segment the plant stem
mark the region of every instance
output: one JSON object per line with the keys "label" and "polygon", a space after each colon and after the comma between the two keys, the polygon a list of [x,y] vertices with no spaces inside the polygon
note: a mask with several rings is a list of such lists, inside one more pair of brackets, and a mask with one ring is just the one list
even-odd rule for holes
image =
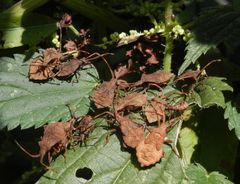
{"label": "plant stem", "polygon": [[166,7],[164,17],[165,15],[165,46],[163,62],[163,70],[166,71],[171,71],[172,54],[173,46],[173,38],[171,34],[172,30],[172,13],[173,15],[172,8],[173,8],[171,0],[166,0]]}

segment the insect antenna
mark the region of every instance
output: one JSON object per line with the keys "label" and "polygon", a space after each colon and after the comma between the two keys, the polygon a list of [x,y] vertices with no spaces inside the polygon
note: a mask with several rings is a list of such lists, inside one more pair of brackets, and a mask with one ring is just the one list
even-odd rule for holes
{"label": "insect antenna", "polygon": [[24,148],[15,140],[14,141],[22,151],[23,151],[28,155],[33,158],[37,158],[40,157],[40,154],[32,154],[30,153]]}

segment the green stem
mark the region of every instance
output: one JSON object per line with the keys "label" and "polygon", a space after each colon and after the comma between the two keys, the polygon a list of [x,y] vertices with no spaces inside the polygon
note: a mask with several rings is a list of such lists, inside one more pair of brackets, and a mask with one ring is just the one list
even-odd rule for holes
{"label": "green stem", "polygon": [[68,26],[68,28],[77,36],[81,35],[80,34],[76,28],[72,25]]}
{"label": "green stem", "polygon": [[172,10],[173,6],[171,0],[166,0],[165,18],[165,27],[166,25],[165,32],[165,46],[163,62],[163,70],[166,71],[171,71],[172,54],[173,46],[173,38],[171,34],[172,30],[172,14],[173,14]]}

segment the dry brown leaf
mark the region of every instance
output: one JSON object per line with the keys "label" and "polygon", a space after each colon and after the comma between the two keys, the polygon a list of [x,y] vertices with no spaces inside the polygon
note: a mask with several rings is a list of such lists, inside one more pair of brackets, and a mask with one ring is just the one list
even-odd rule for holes
{"label": "dry brown leaf", "polygon": [[106,81],[102,83],[98,89],[94,91],[94,92],[91,99],[95,104],[97,108],[103,108],[112,106],[113,102],[114,94],[115,96],[114,92],[116,88],[116,83],[117,79],[111,79],[110,81],[106,82]]}
{"label": "dry brown leaf", "polygon": [[131,93],[127,95],[123,98],[119,99],[116,105],[114,106],[116,111],[119,111],[125,108],[130,108],[132,109],[144,106],[147,102],[147,96],[146,94],[136,93]]}
{"label": "dry brown leaf", "polygon": [[163,122],[160,126],[151,130],[149,135],[147,136],[145,140],[141,141],[137,147],[136,148],[136,153],[139,164],[140,162],[141,167],[148,166],[152,165],[159,161],[164,155],[163,146],[165,137],[167,136],[167,125],[164,123]]}
{"label": "dry brown leaf", "polygon": [[136,148],[140,142],[144,140],[144,130],[143,126],[140,125],[136,123],[129,119],[129,117],[123,117],[119,115],[117,116],[117,120],[119,123],[120,129],[122,133],[124,142],[126,146],[133,148]]}

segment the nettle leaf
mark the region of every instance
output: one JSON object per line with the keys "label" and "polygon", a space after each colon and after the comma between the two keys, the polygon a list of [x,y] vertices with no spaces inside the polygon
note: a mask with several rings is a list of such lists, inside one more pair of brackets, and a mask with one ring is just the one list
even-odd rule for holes
{"label": "nettle leaf", "polygon": [[186,170],[186,174],[191,183],[202,184],[232,184],[232,182],[227,179],[226,176],[223,175],[217,172],[212,172],[208,174],[206,170],[199,164],[191,164]]}
{"label": "nettle leaf", "polygon": [[18,47],[23,45],[27,45],[34,46],[39,43],[45,38],[52,34],[53,32],[57,30],[57,25],[55,20],[49,17],[44,15],[36,14],[31,13],[22,15],[18,15],[10,16],[12,15],[2,13],[1,15],[0,13],[0,31],[1,35],[0,40],[1,44],[0,45],[0,49],[3,48],[11,48]]}
{"label": "nettle leaf", "polygon": [[78,81],[72,82],[60,81],[55,79],[45,83],[35,83],[28,80],[28,66],[31,60],[24,62],[26,56],[15,54],[14,58],[2,57],[0,59],[0,129],[6,127],[10,130],[15,128],[20,125],[22,130],[31,127],[39,127],[48,122],[61,120],[66,120],[71,116],[65,104],[71,104],[76,110],[77,115],[85,115],[88,111],[90,102],[88,97],[93,89],[97,84],[96,78],[98,76],[95,68],[89,66],[84,68],[79,71],[79,77]]}
{"label": "nettle leaf", "polygon": [[179,136],[179,142],[181,149],[183,160],[187,163],[185,164],[189,164],[191,163],[191,159],[192,155],[195,150],[195,148],[193,148],[197,145],[198,141],[198,138],[195,132],[191,129],[187,127],[186,127],[182,129]]}
{"label": "nettle leaf", "polygon": [[212,48],[214,46],[206,43],[202,43],[196,39],[194,38],[192,38],[188,41],[186,49],[187,52],[185,56],[183,64],[180,67],[178,71],[178,75],[182,74],[190,64],[195,63],[199,57],[203,54],[206,54],[208,50]]}
{"label": "nettle leaf", "polygon": [[178,74],[179,75],[184,72],[187,67],[192,63],[195,63],[202,54],[206,54],[207,51],[222,42],[226,42],[230,44],[237,41],[239,44],[240,32],[240,11],[230,6],[226,6],[218,9],[215,9],[206,13],[202,16],[201,16],[196,24],[196,28],[194,30],[193,38],[188,41],[186,49],[187,53],[184,59],[184,62],[179,69]]}
{"label": "nettle leaf", "polygon": [[[123,149],[118,136],[114,135],[111,136],[108,143],[106,145],[106,137],[109,133],[101,126],[106,125],[105,121],[103,125],[95,128],[88,141],[85,147],[76,146],[72,149],[66,151],[66,161],[63,156],[59,156],[51,165],[52,170],[50,170],[43,175],[36,184],[71,183],[71,184],[88,183],[96,183],[113,184],[111,183],[134,184],[146,183],[150,184],[155,183],[161,183],[172,184],[181,183],[184,179],[184,174],[181,161],[173,151],[169,145],[164,145],[165,156],[161,160],[160,162],[151,167],[141,168],[140,167],[136,160],[135,152],[131,151],[131,153]],[[91,170],[93,174],[90,180],[83,179],[87,176],[83,173],[78,172],[82,169],[90,171]],[[176,129],[175,127],[169,134],[168,138],[172,139],[175,137]]]}
{"label": "nettle leaf", "polygon": [[194,98],[197,99],[196,102],[199,106],[203,108],[207,108],[211,106],[215,105],[219,106],[223,108],[225,107],[225,100],[222,91],[233,91],[232,87],[230,86],[225,82],[222,81],[226,78],[216,77],[209,77],[199,82],[194,89],[195,93],[194,94]]}
{"label": "nettle leaf", "polygon": [[225,119],[228,119],[228,126],[230,130],[235,129],[235,133],[239,140],[240,138],[240,117],[239,108],[236,103],[232,102],[234,101],[230,101],[226,103],[226,106],[224,116]]}

